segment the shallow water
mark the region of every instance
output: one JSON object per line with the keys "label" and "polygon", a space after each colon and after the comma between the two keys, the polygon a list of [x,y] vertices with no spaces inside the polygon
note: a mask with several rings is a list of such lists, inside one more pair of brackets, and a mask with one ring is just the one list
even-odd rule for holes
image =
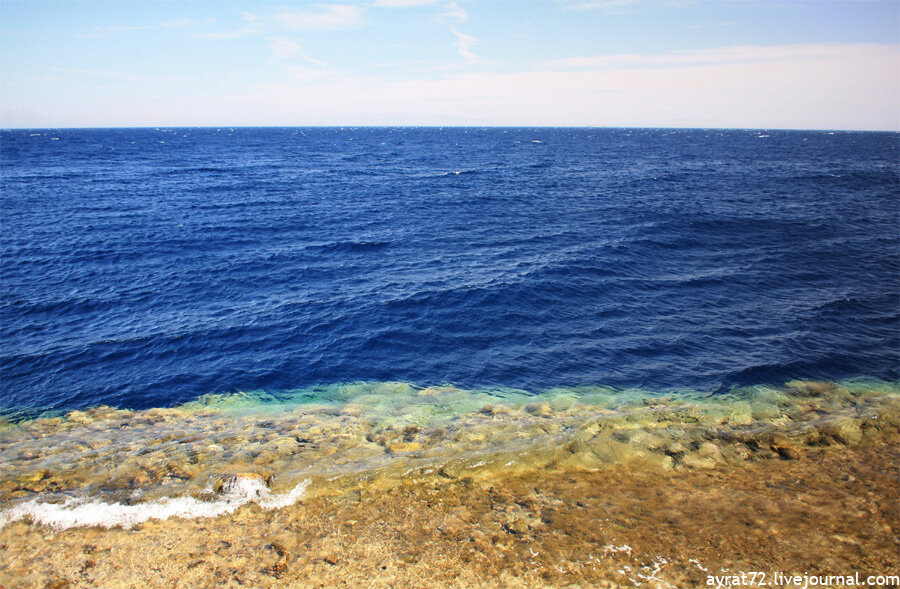
{"label": "shallow water", "polygon": [[[694,448],[668,449],[682,464],[666,471],[629,461],[595,469],[559,461],[521,472],[498,472],[496,476],[407,480],[387,486],[370,481],[336,494],[311,492],[294,504],[273,510],[259,478],[247,476],[231,480],[211,508],[234,497],[232,482],[262,490],[262,498],[214,518],[131,519],[124,528],[82,527],[59,529],[16,520],[0,528],[0,584],[25,588],[114,586],[176,588],[325,586],[332,587],[414,588],[424,586],[483,587],[650,587],[656,589],[710,586],[710,575],[730,579],[742,572],[765,571],[767,584],[777,575],[800,575],[802,581],[774,583],[785,586],[859,586],[871,575],[890,575],[897,570],[897,530],[900,525],[900,422],[882,410],[880,418],[864,420],[858,430],[848,426],[810,430],[801,446],[798,439],[751,434],[743,436],[747,460],[686,465]],[[804,580],[858,574],[861,583]],[[49,509],[44,522],[64,527]],[[119,508],[134,513],[144,504]],[[896,586],[895,582],[874,582],[874,586]],[[71,509],[66,516],[84,515]]]}
{"label": "shallow water", "polygon": [[[273,508],[286,506],[307,495],[340,492],[362,485],[371,490],[416,481],[496,477],[529,472],[552,465],[591,471],[625,463],[640,469],[659,470],[716,468],[760,458],[796,459],[806,446],[852,445],[895,432],[900,422],[900,383],[857,380],[837,383],[795,381],[778,388],[764,386],[731,390],[730,394],[670,393],[588,387],[550,390],[536,395],[522,391],[466,390],[450,387],[416,387],[406,383],[359,383],[295,393],[297,402],[268,402],[250,395],[213,396],[175,408],[128,411],[103,407],[8,425],[0,433],[0,526],[21,518],[62,528],[81,525],[130,526],[150,518],[215,516],[232,511],[251,501]],[[306,402],[310,394],[333,401],[314,405]]]}

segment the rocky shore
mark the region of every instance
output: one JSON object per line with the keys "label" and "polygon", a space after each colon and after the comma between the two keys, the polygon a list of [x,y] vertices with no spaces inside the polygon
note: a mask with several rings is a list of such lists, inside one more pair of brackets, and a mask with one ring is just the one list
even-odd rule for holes
{"label": "rocky shore", "polygon": [[[247,415],[194,407],[131,413],[105,408],[10,426],[0,435],[1,466],[0,587],[431,586],[705,587],[709,576],[736,571],[793,574],[896,574],[900,549],[900,403],[892,385],[879,387],[800,382],[778,389],[762,389],[730,399],[644,398],[611,407],[561,395],[518,403],[480,403],[476,409],[438,411],[456,392],[420,389],[409,392],[433,410],[427,420],[409,409],[396,413],[361,403]],[[54,519],[45,508],[79,496],[105,518],[97,520]],[[134,516],[148,505],[163,505],[173,497],[188,497],[208,511],[178,513],[168,519]],[[130,517],[116,521],[113,507],[134,508]]]}
{"label": "rocky shore", "polygon": [[359,489],[335,496],[310,498],[276,511],[265,511],[254,505],[215,519],[149,521],[132,529],[75,528],[63,531],[18,521],[0,530],[0,587],[479,587],[704,587],[709,575],[756,571],[807,574],[897,574],[900,521],[900,455],[896,441],[810,449],[794,461],[775,456],[728,468],[655,471],[618,466],[594,471],[561,466],[493,480],[456,479],[444,482],[406,483],[387,490]]}

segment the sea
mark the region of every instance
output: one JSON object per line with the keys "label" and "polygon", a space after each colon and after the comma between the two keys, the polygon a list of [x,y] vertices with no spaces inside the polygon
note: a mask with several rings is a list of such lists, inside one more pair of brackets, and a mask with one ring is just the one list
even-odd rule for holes
{"label": "sea", "polygon": [[[0,131],[0,412],[5,428],[0,445],[25,457],[5,463],[8,480],[20,475],[24,459],[47,480],[103,455],[117,463],[140,452],[111,427],[152,416],[181,419],[172,431],[186,432],[228,409],[258,425],[292,415],[370,419],[366,427],[401,428],[408,444],[439,415],[444,423],[495,404],[527,407],[527,420],[573,410],[571,403],[651,403],[653,399],[747,399],[791,382],[870,383],[896,390],[900,363],[900,133],[709,129],[320,127],[222,128],[17,129]],[[41,451],[90,438],[80,427],[104,437],[103,452],[92,447],[50,458]],[[78,479],[86,493],[119,495],[125,481],[111,491]],[[174,476],[172,469],[149,482],[199,480],[202,475]],[[10,502],[40,492],[20,488],[9,488]]]}

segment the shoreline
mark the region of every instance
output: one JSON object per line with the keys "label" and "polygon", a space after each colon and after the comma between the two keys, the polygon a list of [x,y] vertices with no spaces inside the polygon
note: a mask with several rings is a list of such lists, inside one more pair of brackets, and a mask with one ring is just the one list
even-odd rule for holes
{"label": "shoreline", "polygon": [[0,549],[6,555],[0,571],[0,587],[242,587],[415,587],[428,586],[492,587],[592,586],[707,587],[708,576],[757,571],[790,575],[897,574],[900,486],[900,433],[893,429],[880,440],[853,445],[810,448],[797,458],[769,457],[736,465],[656,471],[624,465],[595,470],[559,465],[480,480],[411,481],[389,488],[361,488],[334,495],[312,497],[271,512],[252,504],[218,518],[151,520],[130,529],[74,528],[62,531],[17,520],[0,530]]}
{"label": "shoreline", "polygon": [[780,388],[756,387],[721,396],[621,394],[606,389],[566,390],[543,396],[512,394],[501,397],[448,387],[417,388],[397,382],[358,388],[339,404],[287,406],[236,405],[230,397],[217,405],[203,404],[132,412],[103,407],[9,426],[0,432],[0,527],[22,519],[59,528],[83,526],[132,527],[153,518],[214,516],[231,513],[250,503],[273,510],[306,498],[343,494],[357,489],[386,490],[402,484],[505,478],[549,468],[597,470],[621,466],[660,472],[728,467],[766,458],[796,459],[810,448],[836,445],[843,447],[884,440],[900,427],[900,387],[897,383],[793,381]]}
{"label": "shoreline", "polygon": [[474,587],[699,587],[735,572],[793,575],[897,575],[900,546],[900,398],[896,384],[797,382],[778,389],[761,387],[726,398],[637,397],[605,406],[597,396],[530,397],[499,405],[454,389],[393,389],[381,405],[363,405],[358,397],[338,407],[310,407],[251,413],[198,408],[125,412],[108,408],[20,424],[1,433],[0,587],[410,587],[433,586]]}

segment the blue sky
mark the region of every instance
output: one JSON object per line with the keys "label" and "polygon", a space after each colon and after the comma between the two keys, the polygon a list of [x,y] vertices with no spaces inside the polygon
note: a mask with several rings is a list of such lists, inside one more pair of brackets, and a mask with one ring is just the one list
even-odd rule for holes
{"label": "blue sky", "polygon": [[567,125],[856,129],[900,130],[900,2],[815,0],[816,1],[566,0],[370,0],[363,2],[219,2],[13,1],[0,1],[0,127],[234,125]]}

